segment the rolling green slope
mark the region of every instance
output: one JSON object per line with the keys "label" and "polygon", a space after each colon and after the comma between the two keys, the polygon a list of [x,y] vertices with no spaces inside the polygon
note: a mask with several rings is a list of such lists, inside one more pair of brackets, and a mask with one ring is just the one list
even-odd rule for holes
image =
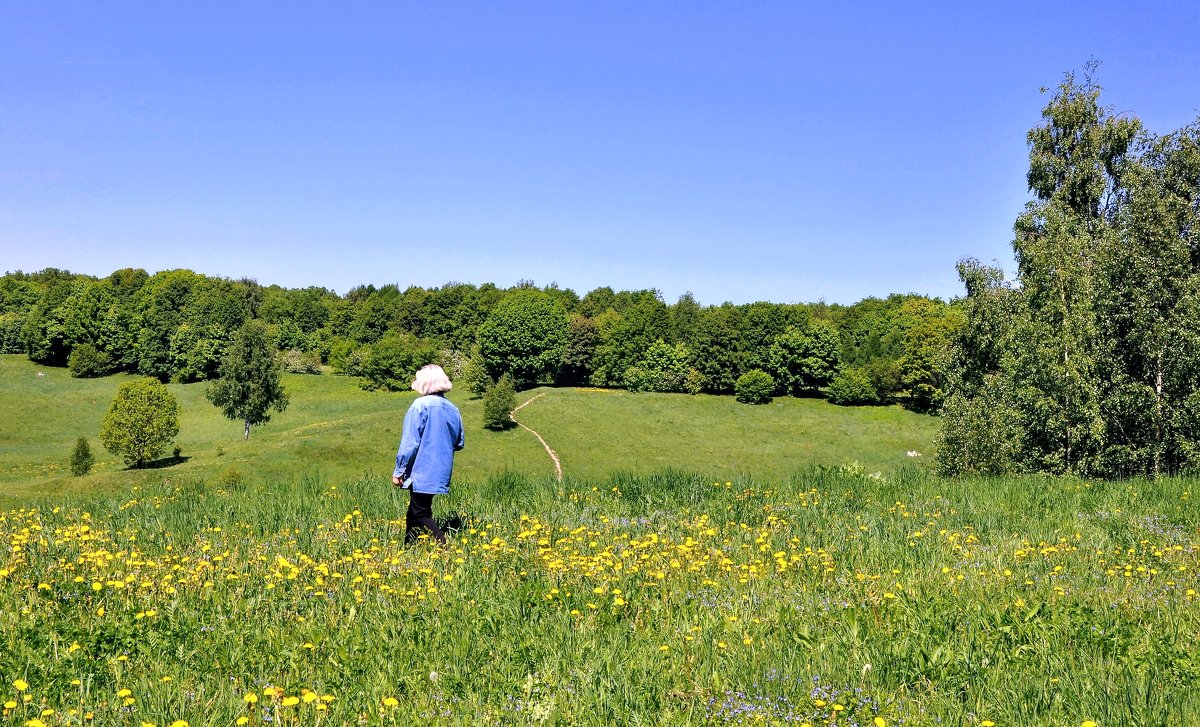
{"label": "rolling green slope", "polygon": [[[314,476],[332,482],[363,476],[388,478],[404,412],[415,394],[361,391],[355,380],[336,376],[288,376],[285,382],[292,402],[289,409],[242,440],[240,423],[224,419],[204,397],[204,384],[169,385],[181,403],[181,428],[177,441],[184,461],[158,468],[132,472],[102,447],[97,437],[104,412],[124,375],[92,380],[72,379],[65,370],[39,367],[20,356],[0,356],[0,497],[15,498],[36,494],[78,491],[111,491],[164,478],[273,480]],[[869,470],[890,470],[903,464],[929,462],[937,419],[892,408],[839,408],[820,400],[778,399],[769,406],[742,406],[729,397],[643,394],[583,389],[544,389],[520,394],[521,401],[543,394],[517,414],[522,422],[539,431],[561,458],[567,477],[596,478],[618,471],[644,473],[672,468],[725,477],[747,474],[762,478],[779,478],[814,465],[834,465],[857,461]],[[505,470],[537,477],[553,475],[553,464],[535,437],[520,428],[498,434],[482,429],[481,402],[455,390],[450,397],[461,409],[466,422],[468,446],[456,461],[456,476],[476,481]],[[90,476],[71,478],[66,464],[77,436],[88,436],[98,463]],[[923,452],[922,459],[909,459],[907,450]]]}
{"label": "rolling green slope", "polygon": [[[728,479],[744,473],[759,478],[778,479],[815,465],[839,465],[857,461],[870,471],[888,471],[902,465],[930,462],[938,419],[891,407],[846,408],[818,399],[777,398],[769,405],[751,406],[738,403],[731,397],[667,394],[632,394],[622,391],[585,389],[550,389],[516,414],[518,419],[539,432],[560,456],[565,475],[586,478],[601,477],[618,469],[640,474],[673,468],[696,471]],[[921,452],[921,458],[909,458],[908,451]]]}

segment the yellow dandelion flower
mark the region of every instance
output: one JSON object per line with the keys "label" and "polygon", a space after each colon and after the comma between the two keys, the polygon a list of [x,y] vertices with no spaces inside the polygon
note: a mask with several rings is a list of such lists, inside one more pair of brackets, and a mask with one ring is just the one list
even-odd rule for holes
{"label": "yellow dandelion flower", "polygon": [[126,688],[122,688],[117,693],[117,697],[122,698],[130,696],[132,694],[131,690]]}
{"label": "yellow dandelion flower", "polygon": [[291,696],[285,697],[282,701],[282,706],[287,707],[293,706],[297,705],[300,701],[298,697]]}
{"label": "yellow dandelion flower", "polygon": [[249,692],[243,696],[243,701],[248,704],[254,704],[258,702],[259,698],[257,694],[253,692]]}
{"label": "yellow dandelion flower", "polygon": [[235,724],[240,727],[249,723],[249,717],[243,715],[236,720]]}
{"label": "yellow dandelion flower", "polygon": [[882,717],[874,717],[873,724],[877,727],[886,727],[887,723]]}
{"label": "yellow dandelion flower", "polygon": [[390,708],[397,707],[399,703],[398,700],[392,697],[387,697],[382,700],[383,706]]}
{"label": "yellow dandelion flower", "polygon": [[28,689],[28,682],[22,679],[18,678],[12,682],[12,686],[19,692],[23,692]]}
{"label": "yellow dandelion flower", "polygon": [[190,727],[189,721],[184,720],[176,720],[170,724],[170,727]]}

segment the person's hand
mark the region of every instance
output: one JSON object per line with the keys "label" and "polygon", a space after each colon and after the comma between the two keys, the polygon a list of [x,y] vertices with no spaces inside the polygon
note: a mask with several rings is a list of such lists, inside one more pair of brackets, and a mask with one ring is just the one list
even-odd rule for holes
{"label": "person's hand", "polygon": [[402,482],[401,478],[397,476],[393,476],[392,479],[392,484],[397,487],[401,486]]}

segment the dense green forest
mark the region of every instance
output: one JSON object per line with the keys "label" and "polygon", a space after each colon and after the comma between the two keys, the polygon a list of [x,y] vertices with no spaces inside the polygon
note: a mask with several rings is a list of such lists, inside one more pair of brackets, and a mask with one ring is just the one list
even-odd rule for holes
{"label": "dense green forest", "polygon": [[124,268],[102,279],[48,268],[36,273],[11,272],[0,278],[0,353],[22,353],[47,366],[68,366],[77,377],[133,371],[165,381],[188,382],[214,378],[234,333],[249,319],[263,320],[289,371],[317,373],[328,367],[337,373],[361,377],[367,388],[404,389],[416,367],[435,360],[479,391],[506,372],[522,387],[547,382],[653,391],[731,393],[739,376],[756,368],[771,374],[779,394],[810,395],[843,378],[858,384],[844,403],[883,403],[901,397],[913,406],[928,409],[938,405],[944,375],[936,357],[962,319],[955,305],[917,295],[870,298],[852,305],[751,303],[702,306],[688,293],[669,305],[655,290],[615,291],[604,286],[580,296],[571,290],[522,283],[510,289],[452,282],[437,288],[360,285],[341,296],[322,288],[291,289],[176,270],[155,273]]}

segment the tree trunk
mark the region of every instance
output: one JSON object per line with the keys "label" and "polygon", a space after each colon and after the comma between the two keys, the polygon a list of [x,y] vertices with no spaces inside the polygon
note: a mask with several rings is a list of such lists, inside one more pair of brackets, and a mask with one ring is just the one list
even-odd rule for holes
{"label": "tree trunk", "polygon": [[248,440],[250,432],[250,427],[251,425],[249,420],[245,420],[244,431],[244,441]]}
{"label": "tree trunk", "polygon": [[1164,377],[1163,364],[1163,352],[1161,349],[1157,355],[1156,365],[1155,396],[1155,437],[1153,459],[1153,477],[1157,479],[1160,474],[1160,454],[1162,450],[1163,431],[1162,410],[1163,382]]}

